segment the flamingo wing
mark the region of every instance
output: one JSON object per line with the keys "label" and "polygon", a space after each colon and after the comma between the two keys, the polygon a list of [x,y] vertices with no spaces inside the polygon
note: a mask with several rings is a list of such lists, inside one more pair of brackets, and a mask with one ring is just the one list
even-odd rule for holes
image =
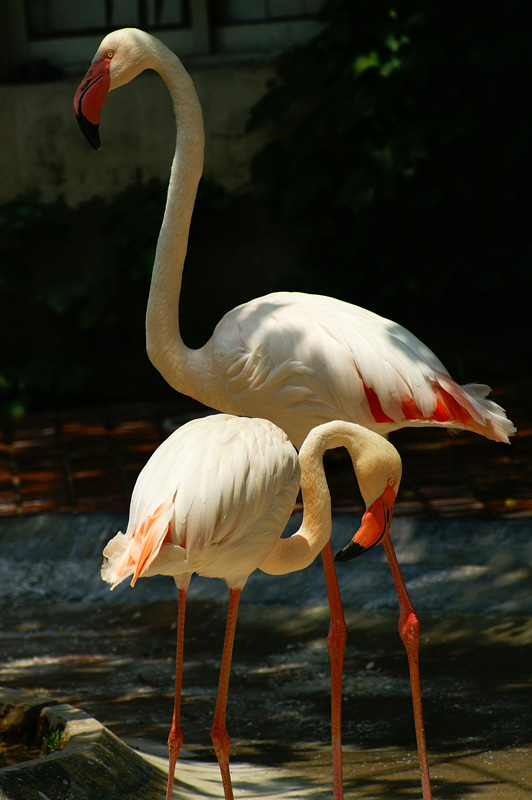
{"label": "flamingo wing", "polygon": [[472,430],[499,441],[507,441],[514,429],[501,408],[486,397],[490,387],[476,385],[458,386],[432,351],[406,329],[365,309],[331,298],[314,295],[281,292],[268,295],[236,308],[222,319],[213,338],[213,357],[220,366],[220,380],[224,382],[227,396],[232,398],[237,413],[265,416],[276,421],[299,446],[311,428],[330,419],[352,420],[383,434],[406,425],[436,424]]}

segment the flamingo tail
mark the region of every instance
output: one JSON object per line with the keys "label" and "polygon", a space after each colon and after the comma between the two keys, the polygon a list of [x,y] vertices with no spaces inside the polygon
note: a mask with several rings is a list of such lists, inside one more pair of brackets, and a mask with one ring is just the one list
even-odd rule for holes
{"label": "flamingo tail", "polygon": [[509,437],[516,432],[515,425],[507,418],[505,410],[487,396],[491,390],[489,386],[478,384],[459,385],[447,374],[435,370],[430,392],[435,400],[435,408],[428,415],[421,410],[412,396],[401,401],[399,415],[391,414],[384,410],[376,391],[364,384],[365,393],[371,413],[376,422],[395,424],[410,421],[414,423],[434,423],[447,427],[472,431],[495,441],[509,443]]}
{"label": "flamingo tail", "polygon": [[457,422],[459,426],[477,433],[495,441],[509,443],[509,437],[516,432],[515,425],[507,418],[505,410],[492,400],[488,399],[488,395],[491,391],[490,387],[482,384],[469,384],[461,386],[443,373],[436,373],[437,382],[436,386],[437,404],[434,419],[452,423]]}
{"label": "flamingo tail", "polygon": [[154,513],[148,516],[130,532],[124,534],[120,532],[109,542],[103,552],[104,560],[101,571],[102,579],[111,584],[112,590],[127,577],[132,575],[131,587],[135,584],[136,580],[145,572],[157,556],[168,533],[168,527],[172,512],[170,499],[161,504]]}

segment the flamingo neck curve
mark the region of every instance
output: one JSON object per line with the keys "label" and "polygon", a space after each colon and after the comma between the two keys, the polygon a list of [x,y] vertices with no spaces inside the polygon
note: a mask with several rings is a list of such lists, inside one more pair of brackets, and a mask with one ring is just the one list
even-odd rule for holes
{"label": "flamingo neck curve", "polygon": [[205,349],[194,350],[187,347],[182,340],[179,325],[179,302],[191,220],[198,186],[203,171],[204,135],[202,109],[192,80],[178,58],[162,44],[152,52],[149,66],[158,72],[168,88],[172,100],[176,123],[176,143],[169,181],[166,206],[157,244],[146,313],[146,345],[149,359],[174,389],[206,403],[211,370],[205,356]]}
{"label": "flamingo neck curve", "polygon": [[384,437],[354,423],[342,421],[333,421],[318,426],[309,433],[302,446],[299,455],[301,471],[301,486],[303,505],[303,518],[301,528],[290,537],[279,539],[274,549],[260,566],[261,571],[271,574],[283,574],[303,569],[310,565],[330,539],[332,528],[331,499],[323,465],[323,457],[326,450],[344,446],[350,454],[359,487],[366,506],[370,506],[381,493],[386,484],[387,476],[393,476],[398,486],[401,474],[401,460],[396,450]]}
{"label": "flamingo neck curve", "polygon": [[330,494],[323,465],[323,455],[328,443],[322,439],[317,441],[313,430],[307,438],[299,454],[301,470],[301,488],[303,504],[303,518],[301,528],[290,537],[279,539],[274,549],[259,567],[262,571],[273,575],[284,574],[303,569],[310,565],[330,539],[332,527],[331,504]]}

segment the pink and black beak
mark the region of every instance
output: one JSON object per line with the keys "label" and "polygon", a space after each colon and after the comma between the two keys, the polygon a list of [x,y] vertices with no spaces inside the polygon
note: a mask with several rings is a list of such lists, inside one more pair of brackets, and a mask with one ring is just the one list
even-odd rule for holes
{"label": "pink and black beak", "polygon": [[110,84],[110,58],[103,58],[93,62],[75,94],[74,101],[74,109],[78,123],[83,134],[91,146],[97,151],[100,147],[100,141],[98,129],[101,111],[105,104]]}
{"label": "pink and black beak", "polygon": [[350,543],[336,554],[335,560],[343,562],[358,557],[371,548],[383,542],[389,534],[396,494],[394,489],[395,479],[389,479],[387,488],[371,505],[364,513],[360,527]]}

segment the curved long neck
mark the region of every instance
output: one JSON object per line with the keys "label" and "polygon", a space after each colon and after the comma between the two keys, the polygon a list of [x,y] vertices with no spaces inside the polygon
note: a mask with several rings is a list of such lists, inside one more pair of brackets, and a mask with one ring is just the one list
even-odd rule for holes
{"label": "curved long neck", "polygon": [[332,526],[331,501],[323,464],[323,457],[325,450],[339,445],[326,437],[317,435],[315,429],[308,436],[299,454],[301,470],[301,486],[303,505],[303,518],[301,528],[290,537],[278,541],[274,549],[260,566],[261,570],[269,574],[283,574],[306,568],[311,564],[327,543],[331,535]]}
{"label": "curved long neck", "polygon": [[309,433],[300,451],[299,458],[301,469],[301,484],[303,503],[303,519],[301,528],[290,537],[279,540],[267,559],[260,565],[260,569],[270,574],[282,574],[307,568],[327,543],[331,535],[332,523],[330,495],[323,467],[323,455],[326,450],[342,446],[349,451],[360,490],[367,508],[372,504],[385,488],[388,476],[393,476],[398,485],[401,474],[401,460],[395,448],[383,437],[354,423],[342,421],[332,421],[316,427]]}
{"label": "curved long neck", "polygon": [[176,144],[171,170],[166,207],[157,245],[146,315],[146,345],[150,360],[172,387],[191,396],[201,393],[196,384],[201,384],[203,371],[197,363],[199,352],[186,347],[182,341],[179,326],[179,301],[191,219],[198,185],[203,170],[204,136],[202,110],[192,80],[177,57],[164,47],[154,55],[153,67],[160,75],[166,84],[172,99],[177,127]]}

